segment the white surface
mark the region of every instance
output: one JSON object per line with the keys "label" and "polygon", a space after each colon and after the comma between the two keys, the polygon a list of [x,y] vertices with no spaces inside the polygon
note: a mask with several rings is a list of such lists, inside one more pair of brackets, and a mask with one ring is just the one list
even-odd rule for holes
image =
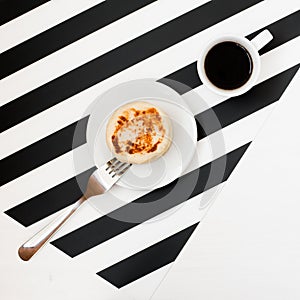
{"label": "white surface", "polygon": [[[286,92],[273,114],[240,163],[214,205],[179,257],[173,268],[165,268],[151,274],[119,291],[95,274],[99,270],[162,239],[204,216],[206,211],[175,223],[175,213],[166,218],[161,218],[158,222],[146,223],[129,231],[108,243],[104,243],[72,259],[55,248],[49,245],[28,264],[17,259],[17,249],[24,240],[48,222],[53,215],[29,227],[25,228],[2,213],[0,217],[0,237],[5,245],[1,250],[0,271],[0,297],[6,300],[69,299],[129,299],[144,300],[164,277],[165,272],[170,271],[152,298],[156,300],[197,299],[202,298],[211,300],[270,299],[299,299],[300,260],[298,183],[299,155],[298,125],[300,73]],[[245,35],[269,24],[299,9],[299,0],[280,1],[267,0],[208,29],[90,88],[2,133],[0,139],[2,158],[56,131],[77,120],[96,96],[111,87],[126,80],[148,77],[160,78],[196,60],[202,47],[213,35],[228,32]],[[5,103],[91,59],[199,5],[199,1],[161,0],[47,57],[0,81],[1,103]],[[75,175],[72,158],[74,153],[70,152],[16,179],[0,188],[0,206],[3,211],[40,193]],[[300,37],[263,55],[261,80],[268,78],[300,62]],[[227,152],[254,138],[258,129],[275,106],[271,106],[223,129]],[[63,235],[99,217],[99,213],[87,204],[64,228],[58,235]],[[80,6],[43,23],[40,28],[27,14],[19,19],[22,26],[34,25],[35,29],[27,34],[33,34],[80,10]],[[200,155],[199,166],[215,158],[210,154],[208,141],[204,139],[197,146]],[[208,104],[220,103],[222,99],[212,96],[200,87],[196,90],[206,95]],[[201,197],[196,197],[176,213],[181,214],[195,206]],[[20,26],[17,21],[8,25],[9,31]],[[2,47],[8,47],[17,41],[12,38]],[[203,107],[192,106],[194,113],[202,111]],[[89,167],[89,162],[82,162],[81,171]],[[41,7],[43,15],[47,14],[48,4]],[[126,196],[134,198],[141,194],[134,192]],[[74,151],[86,151],[84,145]],[[86,6],[93,5],[96,1],[87,1]],[[98,47],[90,47],[95,41]],[[53,7],[48,12],[52,15]]]}

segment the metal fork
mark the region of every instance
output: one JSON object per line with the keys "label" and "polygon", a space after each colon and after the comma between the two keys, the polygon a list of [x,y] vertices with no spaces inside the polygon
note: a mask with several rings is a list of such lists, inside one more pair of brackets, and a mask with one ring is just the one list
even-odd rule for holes
{"label": "metal fork", "polygon": [[46,244],[49,240],[78,209],[88,198],[98,195],[103,194],[109,190],[121,177],[129,168],[131,164],[119,162],[116,158],[113,158],[94,172],[89,178],[86,190],[82,197],[69,207],[64,212],[42,229],[33,236],[27,241],[19,248],[18,253],[21,259],[25,261],[30,260],[32,256]]}

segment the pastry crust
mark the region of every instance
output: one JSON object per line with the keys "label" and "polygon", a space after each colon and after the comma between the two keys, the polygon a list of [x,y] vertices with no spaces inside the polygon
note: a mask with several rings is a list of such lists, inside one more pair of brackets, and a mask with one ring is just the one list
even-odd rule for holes
{"label": "pastry crust", "polygon": [[149,103],[140,101],[125,104],[116,110],[109,119],[106,130],[106,141],[109,148],[118,160],[134,164],[140,164],[154,160],[166,153],[170,146],[172,138],[172,129],[171,122],[167,115],[159,108]]}

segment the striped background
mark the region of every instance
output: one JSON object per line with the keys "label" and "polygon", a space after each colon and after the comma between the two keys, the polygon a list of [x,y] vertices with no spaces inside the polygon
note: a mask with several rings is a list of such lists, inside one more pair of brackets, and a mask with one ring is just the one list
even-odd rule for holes
{"label": "striped background", "polygon": [[[13,219],[25,227],[34,226],[38,222],[48,221],[57,213],[81,196],[76,179],[86,180],[95,166],[84,164],[79,172],[73,170],[72,158],[74,153],[83,153],[87,150],[85,132],[88,116],[83,114],[95,97],[116,84],[132,79],[150,77],[169,85],[168,79],[180,81],[204,97],[211,109],[204,108],[198,103],[190,102],[198,127],[198,145],[199,161],[194,161],[181,178],[180,185],[183,190],[189,186],[189,178],[199,171],[200,176],[194,189],[188,199],[179,195],[157,206],[155,212],[150,213],[144,209],[139,211],[144,224],[125,223],[110,217],[116,214],[131,216],[133,204],[156,201],[169,193],[176,182],[147,194],[116,188],[114,192],[129,202],[125,206],[117,207],[103,215],[94,212],[66,227],[52,243],[52,251],[60,250],[66,258],[70,257],[79,264],[93,262],[93,272],[120,289],[173,262],[204,215],[204,211],[195,210],[204,194],[223,186],[249,146],[261,124],[284,92],[299,68],[300,57],[291,50],[299,45],[300,14],[298,1],[288,1],[284,7],[267,0],[215,0],[209,1],[139,0],[73,1],[71,7],[62,1],[25,1],[21,2],[4,0],[0,4],[0,92],[0,146],[0,181],[1,211],[9,218],[11,226],[17,226]],[[265,28],[270,29],[275,39],[260,51],[262,56],[262,71],[258,84],[245,95],[229,99],[215,95],[204,89],[196,71],[196,61],[203,45],[213,36],[220,33],[235,32],[250,39]],[[212,166],[220,164],[223,159],[227,159],[226,170],[223,177],[207,186],[207,178]],[[226,148],[211,155],[209,148],[210,140],[220,133],[224,136]],[[185,202],[184,208],[161,221],[149,222],[156,217]],[[219,119],[222,129],[209,125],[208,120],[213,111]],[[106,252],[116,247],[123,248],[114,256],[109,258]],[[76,125],[80,137],[76,145],[72,145]],[[179,93],[188,97],[189,89],[178,89]],[[26,239],[26,231],[16,227],[21,231]],[[282,61],[273,65],[273,60]],[[104,200],[111,199],[109,193]],[[272,14],[268,13],[271,6]]]}

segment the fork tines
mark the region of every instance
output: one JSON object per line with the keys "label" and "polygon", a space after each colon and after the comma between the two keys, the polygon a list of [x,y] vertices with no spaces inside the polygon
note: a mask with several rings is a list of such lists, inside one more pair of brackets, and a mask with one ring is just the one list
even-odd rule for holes
{"label": "fork tines", "polygon": [[129,168],[132,165],[127,163],[121,162],[114,157],[114,158],[107,162],[107,166],[105,170],[109,172],[107,173],[112,175],[112,177],[119,176],[123,175]]}

